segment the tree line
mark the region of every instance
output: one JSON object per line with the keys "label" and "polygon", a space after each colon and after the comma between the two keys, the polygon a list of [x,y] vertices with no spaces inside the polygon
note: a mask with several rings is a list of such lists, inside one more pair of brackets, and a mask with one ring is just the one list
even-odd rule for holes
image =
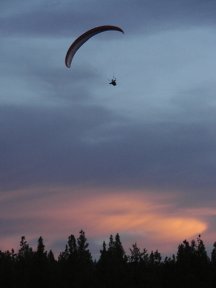
{"label": "tree line", "polygon": [[115,236],[110,235],[108,244],[104,241],[100,251],[100,255],[97,260],[93,259],[85,233],[82,229],[77,238],[73,235],[69,236],[64,250],[56,258],[51,250],[47,251],[44,244],[43,238],[39,237],[35,251],[28,243],[24,235],[21,238],[18,251],[13,249],[5,251],[0,251],[0,287],[4,288],[27,287],[73,287],[106,288],[125,287],[131,288],[178,287],[192,287],[201,288],[216,287],[216,241],[214,245],[209,257],[206,250],[205,245],[200,235],[195,240],[189,241],[185,240],[177,246],[177,253],[169,257],[162,257],[160,252],[157,250],[149,252],[145,249],[140,249],[135,242],[126,254],[118,232]]}

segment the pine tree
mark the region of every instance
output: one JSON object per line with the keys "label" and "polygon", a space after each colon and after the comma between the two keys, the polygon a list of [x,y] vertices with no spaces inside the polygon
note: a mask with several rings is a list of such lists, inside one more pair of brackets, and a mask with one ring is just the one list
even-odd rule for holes
{"label": "pine tree", "polygon": [[161,263],[161,259],[162,259],[161,255],[158,251],[157,249],[155,252],[151,251],[149,258],[150,265],[151,264],[155,264],[157,265]]}
{"label": "pine tree", "polygon": [[128,257],[129,261],[129,262],[138,264],[139,263],[140,263],[142,258],[142,254],[140,250],[141,249],[137,247],[137,243],[136,243],[132,245],[132,248],[130,248],[130,256]]}
{"label": "pine tree", "polygon": [[69,261],[72,262],[76,262],[77,260],[77,254],[78,254],[77,250],[77,246],[76,239],[72,233],[68,238],[67,245],[66,243],[65,250],[62,252],[61,252],[58,258],[60,262],[65,262]]}
{"label": "pine tree", "polygon": [[103,263],[103,265],[106,261],[107,255],[107,250],[106,243],[107,242],[103,241],[102,250],[100,250],[100,254],[101,254],[98,262],[99,264]]}
{"label": "pine tree", "polygon": [[53,254],[52,250],[49,250],[48,254],[47,255],[48,260],[50,263],[54,263],[56,260],[55,259],[54,252]]}
{"label": "pine tree", "polygon": [[119,260],[122,261],[126,260],[126,257],[124,249],[121,242],[119,234],[117,233],[115,237],[114,246],[115,248],[116,258],[117,256]]}
{"label": "pine tree", "polygon": [[216,268],[216,242],[214,242],[213,247],[213,249],[211,253],[211,262]]}
{"label": "pine tree", "polygon": [[21,258],[31,257],[33,255],[33,251],[32,249],[27,242],[25,236],[22,236],[21,238],[19,251],[18,252],[18,257]]}
{"label": "pine tree", "polygon": [[38,256],[46,256],[46,254],[47,254],[45,250],[45,246],[43,242],[43,238],[40,236],[38,240],[37,251],[36,252]]}
{"label": "pine tree", "polygon": [[207,253],[203,240],[202,241],[200,234],[197,239],[197,256],[199,260],[200,264],[205,265],[208,263],[209,263],[209,259]]}
{"label": "pine tree", "polygon": [[92,263],[92,257],[90,252],[88,248],[89,244],[88,245],[87,238],[85,236],[85,232],[82,230],[81,229],[79,237],[77,239],[77,250],[79,261],[80,261],[87,264],[88,263]]}
{"label": "pine tree", "polygon": [[185,240],[178,246],[177,257],[177,263],[185,267],[189,267],[192,263],[194,258],[195,253],[196,254],[195,246],[195,242],[193,239],[191,242],[191,246],[190,243],[186,240]]}
{"label": "pine tree", "polygon": [[68,238],[67,248],[65,249],[68,249],[68,252],[70,256],[76,256],[77,254],[77,250],[78,250],[75,236],[74,235],[70,235]]}

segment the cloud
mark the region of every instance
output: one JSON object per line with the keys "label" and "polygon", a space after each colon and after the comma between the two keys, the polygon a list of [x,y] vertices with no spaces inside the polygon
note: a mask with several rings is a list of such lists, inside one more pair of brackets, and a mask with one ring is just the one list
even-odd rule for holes
{"label": "cloud", "polygon": [[167,29],[171,29],[175,26],[177,27],[199,25],[215,25],[215,14],[216,6],[214,1],[200,1],[191,0],[189,1],[167,0],[160,2],[156,0],[152,1],[148,0],[144,1],[139,0],[133,1],[108,1],[100,5],[97,0],[89,2],[85,0],[72,2],[66,0],[63,2],[56,1],[40,2],[34,2],[30,5],[28,1],[20,3],[13,1],[12,10],[11,5],[4,2],[2,7],[3,11],[0,21],[2,29],[2,33],[6,35],[14,34],[21,35],[39,35],[60,37],[67,35],[74,35],[74,30],[77,34],[91,27],[109,23],[123,26],[129,33],[136,33],[136,31],[142,31],[146,33]]}
{"label": "cloud", "polygon": [[0,146],[2,153],[0,168],[2,188],[19,185],[50,183],[54,182],[59,183],[93,183],[103,185],[115,185],[135,187],[159,187],[163,190],[177,189],[184,190],[186,195],[188,190],[199,192],[204,202],[207,193],[213,197],[212,192],[215,186],[214,172],[215,168],[214,153],[214,126],[209,123],[205,124],[198,122],[185,122],[180,120],[173,122],[171,120],[157,123],[134,123],[109,110],[96,105],[72,104],[51,108],[36,108],[1,107],[1,130],[2,140]]}
{"label": "cloud", "polygon": [[[162,242],[176,243],[180,239],[190,238],[206,231],[208,224],[208,219],[203,220],[196,212],[184,210],[184,208],[176,209],[174,204],[178,196],[174,193],[168,193],[162,197],[152,191],[132,190],[128,189],[128,191],[117,189],[109,189],[101,187],[42,187],[14,190],[10,196],[0,198],[0,202],[2,206],[1,215],[1,230],[6,232],[1,237],[1,241],[2,245],[6,246],[5,242],[10,235],[14,239],[14,243],[19,236],[24,235],[31,241],[42,235],[52,247],[56,242],[62,243],[65,236],[65,241],[70,234],[77,234],[80,229],[84,229],[92,242],[96,242],[101,239],[105,241],[110,234],[119,233],[123,236],[124,243],[128,247],[138,240],[141,244],[140,240],[151,249],[163,248]],[[12,239],[8,242],[13,243]],[[13,210],[13,214],[9,211]]]}

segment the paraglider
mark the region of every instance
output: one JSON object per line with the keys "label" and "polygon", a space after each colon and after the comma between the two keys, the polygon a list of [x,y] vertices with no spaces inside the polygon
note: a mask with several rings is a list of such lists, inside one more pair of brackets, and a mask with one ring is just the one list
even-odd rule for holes
{"label": "paraglider", "polygon": [[[102,32],[109,31],[118,31],[124,33],[124,32],[120,27],[109,25],[105,25],[103,26],[99,26],[89,30],[84,33],[77,38],[71,45],[66,53],[65,62],[66,67],[70,68],[73,58],[78,49],[89,39],[95,35]],[[113,81],[111,84],[115,86],[116,84],[116,80],[113,80]]]}
{"label": "paraglider", "polygon": [[116,78],[114,78],[108,83],[114,86],[116,86],[117,85]]}

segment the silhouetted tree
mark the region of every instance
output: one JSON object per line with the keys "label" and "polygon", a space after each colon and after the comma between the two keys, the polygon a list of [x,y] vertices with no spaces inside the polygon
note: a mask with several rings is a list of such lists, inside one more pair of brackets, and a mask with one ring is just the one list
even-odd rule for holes
{"label": "silhouetted tree", "polygon": [[46,255],[45,248],[45,246],[43,242],[43,238],[40,236],[38,240],[37,250],[36,253],[41,256],[42,256]]}
{"label": "silhouetted tree", "polygon": [[107,284],[107,287],[123,287],[126,279],[125,277],[127,258],[118,233],[117,233],[113,239],[113,235],[110,235],[108,246],[108,249],[105,242],[103,242],[103,248],[100,252],[101,254],[98,263],[99,270],[101,274],[100,276],[103,280],[104,281],[102,286]]}
{"label": "silhouetted tree", "polygon": [[193,264],[193,260],[196,253],[195,252],[195,243],[196,242],[192,241],[190,246],[190,243],[186,240],[185,240],[178,246],[177,257],[177,264],[181,265],[183,267],[189,267]]}
{"label": "silhouetted tree", "polygon": [[151,251],[149,258],[149,261],[151,265],[158,265],[160,264],[162,259],[161,255],[158,251],[158,250],[154,251]]}
{"label": "silhouetted tree", "polygon": [[79,259],[82,263],[83,264],[91,264],[92,262],[92,257],[90,252],[88,248],[89,247],[89,243],[87,242],[87,238],[85,236],[85,232],[82,230],[81,229],[80,234],[77,240],[77,251]]}
{"label": "silhouetted tree", "polygon": [[47,255],[48,261],[51,263],[55,263],[56,262],[54,254],[52,251],[53,250],[49,250],[48,254]]}
{"label": "silhouetted tree", "polygon": [[211,262],[215,267],[216,265],[216,242],[214,242],[213,247],[213,249],[211,253]]}
{"label": "silhouetted tree", "polygon": [[147,288],[162,287],[171,288],[175,287],[180,288],[185,287],[208,288],[212,288],[216,287],[216,242],[214,243],[210,261],[203,241],[200,235],[196,239],[189,242],[185,239],[178,247],[177,254],[170,257],[165,257],[163,261],[159,250],[151,251],[150,255],[145,248],[141,250],[135,242],[129,251],[129,255],[126,255],[118,233],[113,237],[111,234],[107,245],[104,240],[100,253],[99,259],[93,262],[87,239],[83,230],[81,230],[77,239],[74,235],[69,235],[64,251],[60,253],[56,261],[52,249],[47,253],[43,239],[40,235],[35,251],[30,247],[24,236],[21,237],[20,245],[16,254],[14,250],[0,251],[0,287],[7,288],[20,288],[52,287],[103,288]]}
{"label": "silhouetted tree", "polygon": [[64,252],[61,252],[59,256],[59,261],[61,262],[70,261],[72,263],[77,261],[77,257],[78,251],[77,246],[76,239],[74,235],[70,235],[68,238],[68,239]]}
{"label": "silhouetted tree", "polygon": [[187,283],[189,285],[194,285],[200,283],[206,283],[206,286],[207,285],[209,277],[208,273],[209,269],[209,265],[210,261],[207,255],[206,249],[200,235],[199,235],[196,240],[192,240],[190,244],[186,239],[178,248],[177,257],[178,273],[182,275],[182,283],[183,287]]}
{"label": "silhouetted tree", "polygon": [[24,259],[28,258],[33,256],[33,251],[32,249],[27,242],[25,236],[22,236],[21,238],[19,251],[18,252],[18,257],[23,260]]}
{"label": "silhouetted tree", "polygon": [[106,243],[107,242],[103,241],[102,248],[102,250],[100,250],[100,255],[101,253],[100,257],[99,262],[102,262],[106,259],[107,255],[107,250]]}
{"label": "silhouetted tree", "polygon": [[88,248],[89,244],[88,245],[87,239],[83,230],[81,230],[77,239],[76,239],[74,235],[69,235],[67,243],[64,252],[60,253],[58,260],[61,266],[61,270],[63,275],[67,282],[72,283],[70,284],[79,287],[83,287],[88,283],[90,286],[91,279],[90,281],[92,271],[93,263],[91,254]]}
{"label": "silhouetted tree", "polygon": [[138,248],[137,243],[134,243],[132,246],[132,248],[130,248],[130,255],[128,257],[128,261],[131,263],[139,264],[142,260],[143,253],[140,250],[140,248]]}
{"label": "silhouetted tree", "polygon": [[207,254],[207,253],[203,240],[201,239],[201,235],[199,235],[197,239],[197,256],[199,260],[199,263],[203,265],[207,265],[208,264],[210,260]]}

